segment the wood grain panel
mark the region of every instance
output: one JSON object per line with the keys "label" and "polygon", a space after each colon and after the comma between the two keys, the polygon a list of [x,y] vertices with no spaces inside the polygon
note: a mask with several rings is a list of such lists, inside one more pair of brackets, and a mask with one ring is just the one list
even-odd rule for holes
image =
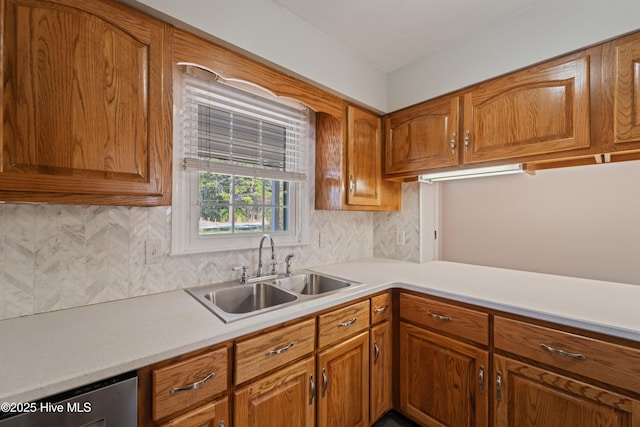
{"label": "wood grain panel", "polygon": [[[364,332],[318,354],[317,377],[320,381],[319,388],[317,426],[322,427],[347,426],[354,427],[369,426],[369,331]],[[322,384],[323,375],[326,379],[326,385]]]}
{"label": "wood grain panel", "polygon": [[368,328],[370,324],[370,302],[367,300],[339,309],[337,309],[328,313],[318,316],[318,347],[322,348],[344,339],[352,335]]}
{"label": "wood grain panel", "polygon": [[280,427],[284,425],[295,427],[311,427],[315,425],[315,397],[312,393],[311,380],[318,382],[313,378],[315,363],[313,357],[284,368],[269,376],[256,381],[234,392],[234,420],[236,425],[246,427]]}
{"label": "wood grain panel", "polygon": [[162,427],[220,427],[226,425],[230,425],[229,408],[229,401],[226,397],[211,403],[208,403],[192,411],[172,419],[169,421],[160,425]]}
{"label": "wood grain panel", "polygon": [[[153,398],[152,411],[154,420],[159,420],[173,414],[195,406],[213,398],[227,390],[228,380],[227,375],[228,353],[227,348],[222,348],[165,367],[153,370],[152,375]],[[204,380],[213,373],[214,377],[191,390],[175,391],[175,388],[185,387]]]}
{"label": "wood grain panel", "polygon": [[459,96],[450,96],[423,103],[417,106],[394,113],[385,117],[384,166],[385,177],[398,177],[416,175],[430,169],[457,165],[459,161]]}
{"label": "wood grain panel", "polygon": [[488,376],[488,352],[478,348],[408,324],[400,322],[400,349],[399,353],[400,375],[400,410],[423,425],[458,427],[475,427],[486,426],[488,422],[488,389],[486,384],[481,388],[479,384],[479,371],[484,371]]}
{"label": "wood grain panel", "polygon": [[614,112],[615,117],[614,124],[614,138],[616,144],[620,144],[632,142],[640,142],[640,36],[636,36],[631,40],[616,46],[615,51],[616,64],[615,71]]}
{"label": "wood grain panel", "polygon": [[495,427],[522,426],[530,426],[637,427],[640,422],[640,403],[628,397],[545,370],[534,367],[496,354],[494,358],[494,374],[500,377],[501,393],[496,392],[494,403]]}
{"label": "wood grain panel", "polygon": [[481,312],[415,295],[400,293],[400,317],[411,322],[434,329],[439,331],[487,345],[489,341],[489,314]]}
{"label": "wood grain panel", "polygon": [[[315,317],[301,322],[265,333],[253,338],[236,342],[235,347],[235,384],[239,384],[299,358],[313,351],[315,342]],[[284,349],[279,353],[272,353],[280,349]]]}
{"label": "wood grain panel", "polygon": [[[494,341],[496,349],[519,355],[555,367],[616,386],[640,393],[640,350],[581,336],[498,316],[494,320]],[[580,354],[584,356],[583,360],[542,349],[540,344],[544,344],[553,348],[575,354]]]}
{"label": "wood grain panel", "polygon": [[346,164],[346,147],[343,141],[343,121],[329,114],[323,113],[316,113],[316,120],[315,193],[315,209],[323,209],[336,210],[341,209],[346,202],[345,190],[346,186],[345,176]]}
{"label": "wood grain panel", "polygon": [[193,63],[204,67],[226,78],[233,78],[252,82],[272,91],[276,95],[295,99],[303,103],[316,112],[324,112],[340,118],[344,115],[343,102],[340,98],[306,83],[301,80],[262,64],[251,58],[244,56],[218,45],[181,30],[177,29],[175,33],[174,44],[174,59],[176,63],[183,62]]}
{"label": "wood grain panel", "polygon": [[391,323],[387,321],[379,324],[371,329],[370,336],[370,398],[369,402],[370,410],[370,420],[373,422],[381,417],[392,408],[392,400],[394,391],[392,377],[393,347]]}
{"label": "wood grain panel", "polygon": [[347,111],[347,126],[348,130],[347,147],[347,176],[348,182],[347,203],[354,205],[364,205],[379,206],[382,198],[380,185],[382,180],[382,162],[381,119],[376,115],[349,105]]}
{"label": "wood grain panel", "polygon": [[469,146],[464,152],[464,164],[544,154],[590,147],[590,107],[589,56],[584,56],[576,59],[550,63],[534,67],[492,80],[475,88],[464,96],[464,139],[468,134]]}
{"label": "wood grain panel", "polygon": [[370,299],[371,303],[371,313],[370,317],[372,325],[385,321],[389,320],[391,317],[392,305],[390,292],[386,292],[379,295],[374,296]]}
{"label": "wood grain panel", "polygon": [[2,170],[0,174],[0,190],[3,200],[52,201],[63,203],[130,204],[169,204],[171,191],[171,101],[170,56],[166,54],[171,38],[171,27],[124,6],[109,2],[80,2],[73,0],[33,1],[9,0],[5,3],[2,62],[3,89]]}

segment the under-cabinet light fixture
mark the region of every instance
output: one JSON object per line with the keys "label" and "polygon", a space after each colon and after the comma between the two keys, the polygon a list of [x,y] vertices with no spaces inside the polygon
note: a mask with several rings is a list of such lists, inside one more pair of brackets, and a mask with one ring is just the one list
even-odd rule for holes
{"label": "under-cabinet light fixture", "polygon": [[429,183],[441,181],[472,178],[520,173],[525,172],[521,164],[509,164],[503,165],[477,168],[463,169],[452,171],[430,173],[421,175],[418,177],[420,182]]}

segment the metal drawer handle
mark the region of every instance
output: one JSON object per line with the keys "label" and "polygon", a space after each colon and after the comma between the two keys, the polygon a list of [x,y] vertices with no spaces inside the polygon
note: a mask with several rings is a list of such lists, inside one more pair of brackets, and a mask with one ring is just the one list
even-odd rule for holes
{"label": "metal drawer handle", "polygon": [[326,393],[328,386],[328,380],[325,368],[322,368],[322,377],[323,381],[322,392],[322,396],[324,397]]}
{"label": "metal drawer handle", "polygon": [[465,133],[464,141],[465,149],[467,152],[470,150],[470,131],[468,128]]}
{"label": "metal drawer handle", "polygon": [[375,340],[374,343],[374,364],[377,364],[380,356],[380,349],[378,345],[377,340]]}
{"label": "metal drawer handle", "polygon": [[346,322],[339,323],[338,326],[339,327],[346,327],[350,326],[356,322],[357,320],[358,319],[354,317],[354,318]]}
{"label": "metal drawer handle", "polygon": [[265,355],[267,357],[274,356],[272,355],[277,355],[281,354],[285,352],[289,349],[294,346],[294,342],[290,342],[289,344],[285,346],[275,350],[271,350],[266,352]]}
{"label": "metal drawer handle", "polygon": [[376,308],[372,311],[375,313],[381,313],[386,311],[389,307],[388,305],[382,307]]}
{"label": "metal drawer handle", "polygon": [[452,317],[438,314],[428,311],[427,314],[433,318],[443,321],[450,322],[453,320]]}
{"label": "metal drawer handle", "polygon": [[311,405],[316,395],[316,387],[315,383],[313,379],[313,375],[310,375],[309,380],[310,381],[311,393],[309,400],[309,404]]}
{"label": "metal drawer handle", "polygon": [[485,390],[485,369],[484,365],[480,365],[478,380],[479,384],[479,394],[483,394]]}
{"label": "metal drawer handle", "polygon": [[170,390],[170,394],[175,394],[179,392],[193,390],[197,389],[201,387],[208,381],[214,378],[216,374],[212,372],[204,378],[202,380],[195,382],[192,384],[186,386],[173,388]]}
{"label": "metal drawer handle", "polygon": [[585,360],[586,356],[583,354],[577,353],[573,353],[569,352],[549,346],[543,343],[540,343],[539,346],[543,349],[552,353],[567,357],[574,358],[580,360]]}
{"label": "metal drawer handle", "polygon": [[502,375],[503,375],[501,371],[497,371],[496,386],[496,397],[497,401],[501,401],[502,399],[502,390],[503,386],[502,381]]}

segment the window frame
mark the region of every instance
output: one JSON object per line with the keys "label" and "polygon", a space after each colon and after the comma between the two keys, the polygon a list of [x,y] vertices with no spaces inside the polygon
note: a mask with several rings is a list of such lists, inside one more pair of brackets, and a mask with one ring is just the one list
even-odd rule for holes
{"label": "window frame", "polygon": [[[234,250],[253,249],[257,247],[263,234],[270,234],[278,246],[305,245],[309,243],[309,212],[310,206],[309,191],[312,174],[308,174],[306,180],[300,182],[283,180],[289,182],[290,211],[289,215],[290,227],[288,231],[261,231],[253,233],[238,233],[201,235],[199,231],[200,209],[199,178],[197,171],[186,170],[183,166],[185,144],[182,138],[182,122],[181,113],[182,109],[183,71],[176,66],[174,70],[174,112],[173,189],[171,219],[172,236],[171,241],[171,255],[214,252]],[[309,171],[311,158],[309,147],[314,144],[307,144],[304,160]],[[306,138],[307,142],[312,142],[313,134],[312,124],[310,121]],[[249,83],[241,86],[243,90],[256,85]]]}

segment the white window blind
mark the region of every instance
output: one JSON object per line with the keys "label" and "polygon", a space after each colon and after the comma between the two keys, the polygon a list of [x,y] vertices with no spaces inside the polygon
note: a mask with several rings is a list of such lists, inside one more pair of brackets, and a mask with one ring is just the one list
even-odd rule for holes
{"label": "white window blind", "polygon": [[[303,105],[293,100],[271,99],[267,91],[247,83],[226,82],[214,74],[193,66],[185,66],[182,109],[184,148],[183,164],[186,169],[234,175],[290,181],[304,181],[307,177],[304,153],[307,135],[308,111]],[[259,95],[262,91],[266,96]]]}

